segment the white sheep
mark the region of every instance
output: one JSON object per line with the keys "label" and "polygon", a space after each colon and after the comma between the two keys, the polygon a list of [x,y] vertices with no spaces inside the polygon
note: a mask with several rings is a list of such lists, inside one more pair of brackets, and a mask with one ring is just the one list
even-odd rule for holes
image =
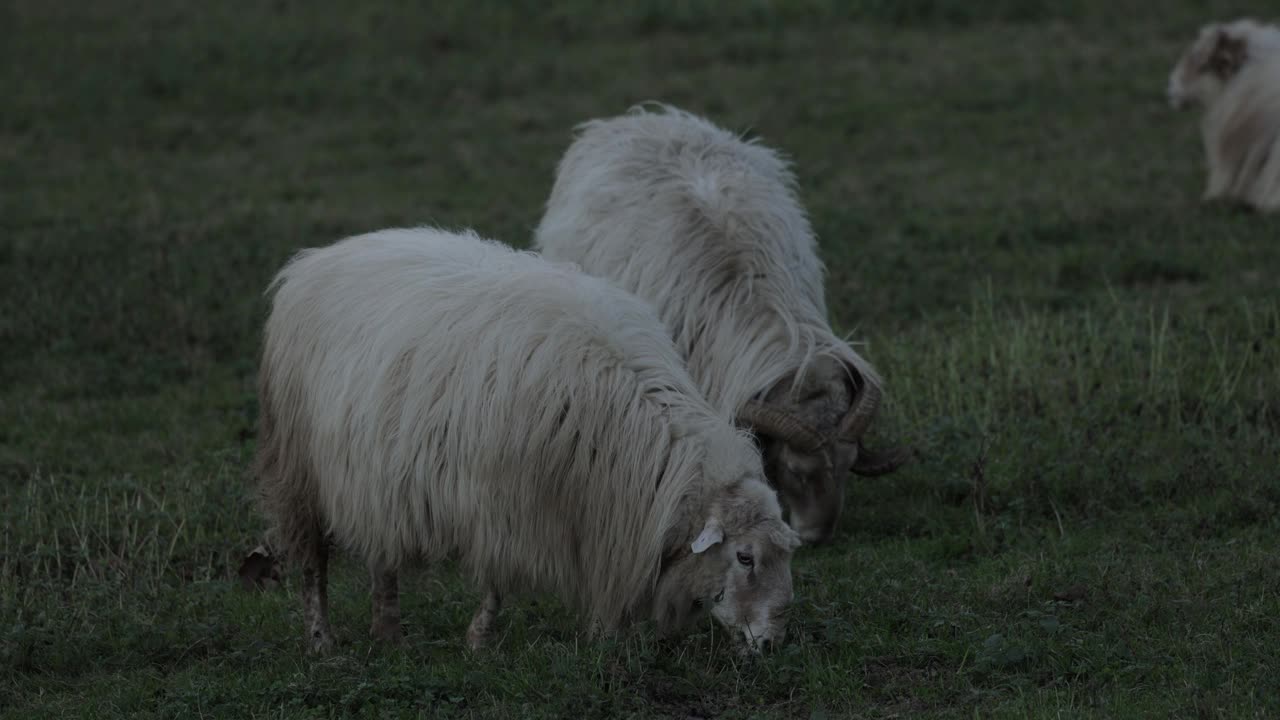
{"label": "white sheep", "polygon": [[1210,170],[1204,200],[1233,199],[1264,212],[1280,210],[1280,28],[1246,19],[1206,25],[1175,66],[1169,78],[1168,96],[1175,109],[1196,105],[1204,107],[1201,131]]}
{"label": "white sheep", "polygon": [[457,557],[486,594],[467,635],[472,648],[486,644],[502,594],[526,590],[552,591],[607,633],[632,620],[654,619],[662,631],[677,629],[704,607],[757,651],[781,640],[786,627],[781,614],[792,599],[790,559],[799,540],[785,523],[750,438],[715,413],[694,386],[660,322],[646,303],[597,279],[473,235],[419,229],[382,231],[299,253],[277,276],[264,340],[260,376],[260,439],[256,466],[261,502],[277,542],[304,570],[303,601],[310,648],[321,653],[333,645],[327,614],[326,574],[329,539],[367,562],[373,580],[372,636],[393,642],[401,638],[397,570],[407,561]]}
{"label": "white sheep", "polygon": [[851,471],[866,475],[888,473],[902,463],[901,452],[873,453],[861,446],[861,439],[876,412],[881,382],[870,365],[830,329],[824,297],[823,268],[809,222],[795,195],[795,181],[785,161],[768,148],[742,139],[696,116],[663,105],[656,113],[638,107],[625,116],[584,123],[561,162],[534,244],[550,259],[577,263],[588,273],[607,278],[654,304],[688,363],[692,375],[717,409],[751,427],[764,441],[767,475],[782,497],[791,524],[808,543],[831,539],[843,505],[843,478]]}

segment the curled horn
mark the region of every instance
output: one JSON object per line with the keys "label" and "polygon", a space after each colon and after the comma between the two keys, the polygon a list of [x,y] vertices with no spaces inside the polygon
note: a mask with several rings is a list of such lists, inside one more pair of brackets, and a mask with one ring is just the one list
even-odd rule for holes
{"label": "curled horn", "polygon": [[843,441],[858,444],[858,455],[851,472],[864,476],[877,476],[891,473],[907,461],[911,454],[904,448],[895,448],[885,451],[875,451],[867,448],[862,444],[861,440],[879,408],[881,393],[880,389],[859,372],[851,366],[850,369],[856,378],[857,389],[849,411],[841,422],[836,436]]}
{"label": "curled horn", "polygon": [[749,401],[744,404],[739,412],[739,419],[762,433],[781,439],[802,452],[817,452],[825,443],[825,439],[814,429],[792,414],[777,407],[756,401]]}
{"label": "curled horn", "polygon": [[881,390],[850,365],[850,370],[854,375],[857,389],[849,410],[841,422],[837,431],[838,438],[847,442],[859,442],[876,413],[879,406],[881,395]]}

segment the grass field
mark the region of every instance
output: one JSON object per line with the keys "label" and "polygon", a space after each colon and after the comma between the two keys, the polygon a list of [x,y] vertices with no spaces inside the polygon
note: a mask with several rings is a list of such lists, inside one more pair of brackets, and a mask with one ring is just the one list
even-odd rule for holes
{"label": "grass field", "polygon": [[[0,12],[0,714],[7,718],[447,716],[466,717],[1280,717],[1280,280],[1280,220],[1198,203],[1204,180],[1195,117],[1170,112],[1162,96],[1168,70],[1201,21],[1266,9],[1191,1],[1136,1],[800,0],[657,0],[618,4],[602,17],[586,1],[310,3],[11,0]],[[526,245],[573,125],[654,98],[759,136],[793,156],[828,266],[833,323],[859,340],[889,381],[890,404],[878,434],[911,438],[923,457],[894,476],[853,482],[838,542],[798,553],[792,641],[762,662],[741,662],[710,623],[679,642],[658,642],[643,628],[607,642],[589,643],[555,601],[531,597],[504,610],[499,649],[473,657],[461,640],[478,595],[446,567],[405,577],[406,647],[389,651],[367,641],[367,577],[352,561],[338,565],[332,602],[340,652],[322,661],[304,656],[297,576],[269,593],[242,592],[234,572],[262,531],[244,475],[254,446],[256,357],[266,281],[294,250],[383,226],[437,223]]]}

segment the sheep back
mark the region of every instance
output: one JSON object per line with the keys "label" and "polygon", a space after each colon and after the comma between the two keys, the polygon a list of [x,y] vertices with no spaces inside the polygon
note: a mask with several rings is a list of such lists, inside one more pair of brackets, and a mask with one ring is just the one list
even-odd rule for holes
{"label": "sheep back", "polygon": [[656,113],[640,108],[624,116],[584,123],[563,159],[534,244],[550,259],[576,262],[589,274],[607,277],[654,304],[703,391],[720,412],[735,414],[742,404],[792,372],[798,377],[815,355],[828,355],[857,367],[870,382],[880,383],[872,368],[830,329],[824,297],[823,268],[810,224],[795,194],[795,180],[785,159],[767,147],[740,138],[700,118],[674,108],[660,107]]}

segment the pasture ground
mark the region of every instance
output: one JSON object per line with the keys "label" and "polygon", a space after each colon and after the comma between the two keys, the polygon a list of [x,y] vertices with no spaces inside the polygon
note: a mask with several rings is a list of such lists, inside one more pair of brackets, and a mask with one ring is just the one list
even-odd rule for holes
{"label": "pasture ground", "polygon": [[[1025,0],[642,2],[616,4],[606,17],[585,2],[168,3],[13,0],[0,12],[0,715],[11,718],[444,716],[471,717],[1231,717],[1280,715],[1280,532],[1280,220],[1198,203],[1204,176],[1194,115],[1169,111],[1162,94],[1168,70],[1202,21],[1250,9],[1183,0],[1162,3]],[[292,251],[385,226],[437,223],[526,245],[573,124],[656,98],[757,135],[792,155],[830,270],[828,292],[834,320],[885,373],[892,397],[877,438],[910,437],[923,459],[891,477],[853,482],[839,542],[798,554],[792,642],[764,662],[740,662],[708,623],[683,641],[658,643],[643,628],[608,642],[588,642],[556,602],[532,597],[505,610],[499,650],[472,657],[461,640],[477,596],[448,566],[404,578],[407,645],[387,651],[368,642],[366,574],[348,560],[335,570],[333,613],[341,652],[321,661],[303,655],[296,575],[272,592],[239,590],[234,571],[262,530],[244,477],[255,434],[254,374],[265,283]]]}

